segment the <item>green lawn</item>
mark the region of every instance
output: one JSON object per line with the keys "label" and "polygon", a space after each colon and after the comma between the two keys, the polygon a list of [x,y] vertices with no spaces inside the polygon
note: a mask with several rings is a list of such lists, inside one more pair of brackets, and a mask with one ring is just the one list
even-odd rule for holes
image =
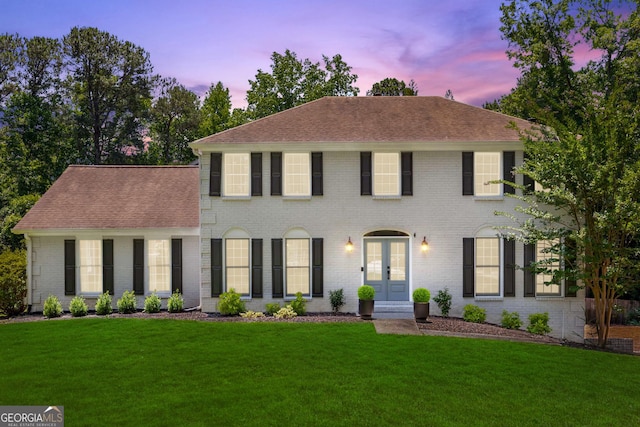
{"label": "green lawn", "polygon": [[66,425],[197,426],[343,425],[348,426],[450,426],[640,425],[640,361],[638,357],[546,345],[445,337],[377,335],[371,323],[219,323],[190,321],[98,318],[6,324],[0,326],[0,405],[64,405]]}

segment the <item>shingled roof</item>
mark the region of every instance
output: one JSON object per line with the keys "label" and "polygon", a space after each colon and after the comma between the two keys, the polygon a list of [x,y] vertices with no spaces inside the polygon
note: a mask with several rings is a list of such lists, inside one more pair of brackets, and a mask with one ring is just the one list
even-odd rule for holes
{"label": "shingled roof", "polygon": [[488,110],[439,97],[419,97],[327,97],[206,137],[194,142],[195,146],[220,143],[259,143],[316,142],[397,142],[468,141],[500,142],[519,141],[518,133],[507,126],[514,121],[521,128],[530,128],[529,122]]}
{"label": "shingled roof", "polygon": [[33,230],[76,229],[120,229],[143,228],[199,228],[199,171],[197,166],[83,166],[75,165],[68,168],[14,228],[14,232],[21,233]]}

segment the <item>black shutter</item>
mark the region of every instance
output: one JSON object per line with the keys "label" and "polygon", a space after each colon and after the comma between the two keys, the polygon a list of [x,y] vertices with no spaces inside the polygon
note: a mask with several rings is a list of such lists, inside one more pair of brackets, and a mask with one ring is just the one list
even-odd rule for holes
{"label": "black shutter", "polygon": [[64,240],[64,262],[65,268],[64,273],[65,295],[75,295],[76,279],[76,273],[75,240]]}
{"label": "black shutter", "polygon": [[278,196],[282,195],[282,152],[271,152],[271,195],[273,196],[277,195]]}
{"label": "black shutter", "polygon": [[401,195],[413,195],[413,183],[412,170],[413,166],[412,159],[412,152],[401,152]]}
{"label": "black shutter", "polygon": [[171,255],[171,276],[172,292],[178,291],[183,294],[183,276],[182,274],[183,270],[182,243],[182,239],[172,239],[171,244],[172,248]]}
{"label": "black shutter", "polygon": [[323,297],[323,238],[313,238],[312,241],[312,297]]}
{"label": "black shutter", "polygon": [[[515,182],[515,176],[513,172],[515,165],[515,151],[504,151],[503,154],[503,180],[513,182]],[[515,194],[515,187],[508,184],[503,184],[503,194]]]}
{"label": "black shutter", "polygon": [[133,290],[136,295],[144,295],[144,239],[133,239]]}
{"label": "black shutter", "polygon": [[535,273],[534,268],[530,265],[536,261],[536,248],[535,244],[525,244],[524,247],[524,297],[535,297],[535,284],[536,282],[535,277]]}
{"label": "black shutter", "polygon": [[251,260],[251,272],[252,294],[253,298],[263,298],[263,239],[251,239],[251,249],[252,253]]}
{"label": "black shutter", "polygon": [[211,239],[211,297],[218,297],[223,291],[223,239]]}
{"label": "black shutter", "polygon": [[211,196],[221,196],[222,167],[222,153],[211,153],[210,160],[210,171],[209,194]]}
{"label": "black shutter", "polygon": [[[575,264],[576,260],[576,241],[571,238],[565,238],[565,256],[564,264],[572,269]],[[575,277],[571,277],[569,278],[565,278],[565,297],[577,297],[577,283]]]}
{"label": "black shutter", "polygon": [[103,245],[103,293],[108,291],[110,295],[114,295],[114,256],[113,239],[106,239],[102,241]]}
{"label": "black shutter", "polygon": [[372,195],[372,152],[360,152],[361,178],[361,195]]}
{"label": "black shutter", "polygon": [[[534,191],[535,187],[535,185],[534,180],[530,177],[526,175],[523,175],[523,186],[525,187],[524,192],[526,194],[530,194]],[[524,153],[524,160],[526,163],[527,157],[528,157],[526,153]]]}
{"label": "black shutter", "polygon": [[462,195],[474,195],[474,152],[462,152]]}
{"label": "black shutter", "polygon": [[474,265],[475,251],[475,238],[463,238],[463,297],[474,297],[475,277]]}
{"label": "black shutter", "polygon": [[283,279],[284,275],[283,254],[283,239],[272,239],[272,298],[283,298]]}
{"label": "black shutter", "polygon": [[516,263],[515,260],[515,241],[513,240],[503,239],[504,259],[503,271],[504,279],[504,297],[516,297],[515,280]]}
{"label": "black shutter", "polygon": [[312,178],[312,196],[323,195],[323,157],[322,152],[315,152],[311,154]]}
{"label": "black shutter", "polygon": [[262,153],[251,153],[251,196],[262,196]]}

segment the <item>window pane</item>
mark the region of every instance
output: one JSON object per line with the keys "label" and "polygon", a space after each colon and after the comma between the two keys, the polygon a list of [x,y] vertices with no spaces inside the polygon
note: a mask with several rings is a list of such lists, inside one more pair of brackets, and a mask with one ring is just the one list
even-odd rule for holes
{"label": "window pane", "polygon": [[225,239],[226,250],[225,254],[226,262],[226,286],[227,290],[232,288],[237,292],[244,295],[249,295],[249,239]]}
{"label": "window pane", "polygon": [[284,153],[284,196],[310,196],[310,166],[309,153]]}
{"label": "window pane", "polygon": [[249,188],[250,162],[248,153],[233,153],[224,155],[224,195],[229,196],[249,196]]}
{"label": "window pane", "polygon": [[406,246],[404,242],[390,242],[390,280],[397,280],[401,281],[405,280],[406,274]]}
{"label": "window pane", "polygon": [[102,240],[79,240],[80,260],[80,293],[102,293]]}
{"label": "window pane", "polygon": [[545,261],[539,266],[542,268],[547,268],[551,270],[551,274],[536,274],[536,295],[553,295],[557,296],[561,295],[560,284],[545,284],[546,282],[550,282],[553,277],[553,271],[558,270],[560,266],[559,261],[559,257],[555,254],[548,252],[549,248],[551,248],[555,242],[549,241],[538,241],[536,244],[536,261],[538,262]]}
{"label": "window pane", "polygon": [[366,280],[382,280],[382,242],[366,242],[367,261],[366,259],[367,266],[366,275],[367,275]]}
{"label": "window pane", "polygon": [[374,195],[399,195],[400,183],[399,170],[400,166],[398,153],[374,153],[374,162],[373,166],[374,180]]}
{"label": "window pane", "polygon": [[500,238],[476,238],[476,294],[481,295],[500,295]]}
{"label": "window pane", "polygon": [[171,274],[170,257],[170,244],[169,240],[148,240],[148,257],[149,279],[149,292],[168,292],[171,290],[170,283]]}
{"label": "window pane", "polygon": [[474,175],[475,195],[482,196],[497,195],[501,195],[501,184],[489,182],[501,179],[500,166],[501,153],[490,153],[474,152]]}
{"label": "window pane", "polygon": [[309,262],[310,258],[309,249],[309,239],[286,239],[286,295],[294,295],[298,292],[307,295],[310,293],[310,269]]}

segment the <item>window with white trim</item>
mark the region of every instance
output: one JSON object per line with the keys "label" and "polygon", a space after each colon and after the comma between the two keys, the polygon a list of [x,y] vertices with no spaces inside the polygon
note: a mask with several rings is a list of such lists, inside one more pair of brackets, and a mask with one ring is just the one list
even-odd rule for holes
{"label": "window with white trim", "polygon": [[170,240],[166,239],[160,240],[148,240],[148,257],[147,261],[149,273],[149,292],[171,292],[171,263]]}
{"label": "window with white trim", "polygon": [[309,153],[283,153],[283,196],[311,196],[311,188],[310,157]]}
{"label": "window with white trim", "polygon": [[249,153],[225,153],[223,158],[224,164],[223,168],[224,174],[223,180],[224,184],[224,188],[223,195],[232,197],[237,196],[250,196],[250,157]]}
{"label": "window with white trim", "polygon": [[396,196],[400,195],[400,153],[373,153],[373,196]]}
{"label": "window with white trim", "polygon": [[500,243],[501,241],[499,237],[477,237],[475,240],[475,277],[476,295],[481,296],[500,296]]}
{"label": "window with white trim", "polygon": [[285,241],[285,258],[286,280],[285,284],[286,288],[286,296],[294,296],[298,291],[305,295],[310,295],[310,239],[306,238],[287,238]]}
{"label": "window with white trim", "polygon": [[501,179],[501,153],[497,152],[474,152],[474,194],[477,196],[497,196],[501,195],[502,184],[493,182]]}
{"label": "window with white trim", "polygon": [[536,296],[561,296],[561,288],[560,284],[551,284],[554,271],[560,270],[560,257],[556,254],[552,253],[550,250],[557,242],[545,240],[536,242],[536,262],[538,263],[538,267],[547,270],[546,272],[536,274]]}
{"label": "window with white trim", "polygon": [[102,240],[79,240],[80,263],[79,267],[80,271],[80,294],[97,294],[102,293],[103,289],[102,248]]}
{"label": "window with white trim", "polygon": [[226,287],[227,291],[233,288],[238,294],[246,295],[250,295],[250,261],[249,238],[227,238],[225,241],[225,267]]}

